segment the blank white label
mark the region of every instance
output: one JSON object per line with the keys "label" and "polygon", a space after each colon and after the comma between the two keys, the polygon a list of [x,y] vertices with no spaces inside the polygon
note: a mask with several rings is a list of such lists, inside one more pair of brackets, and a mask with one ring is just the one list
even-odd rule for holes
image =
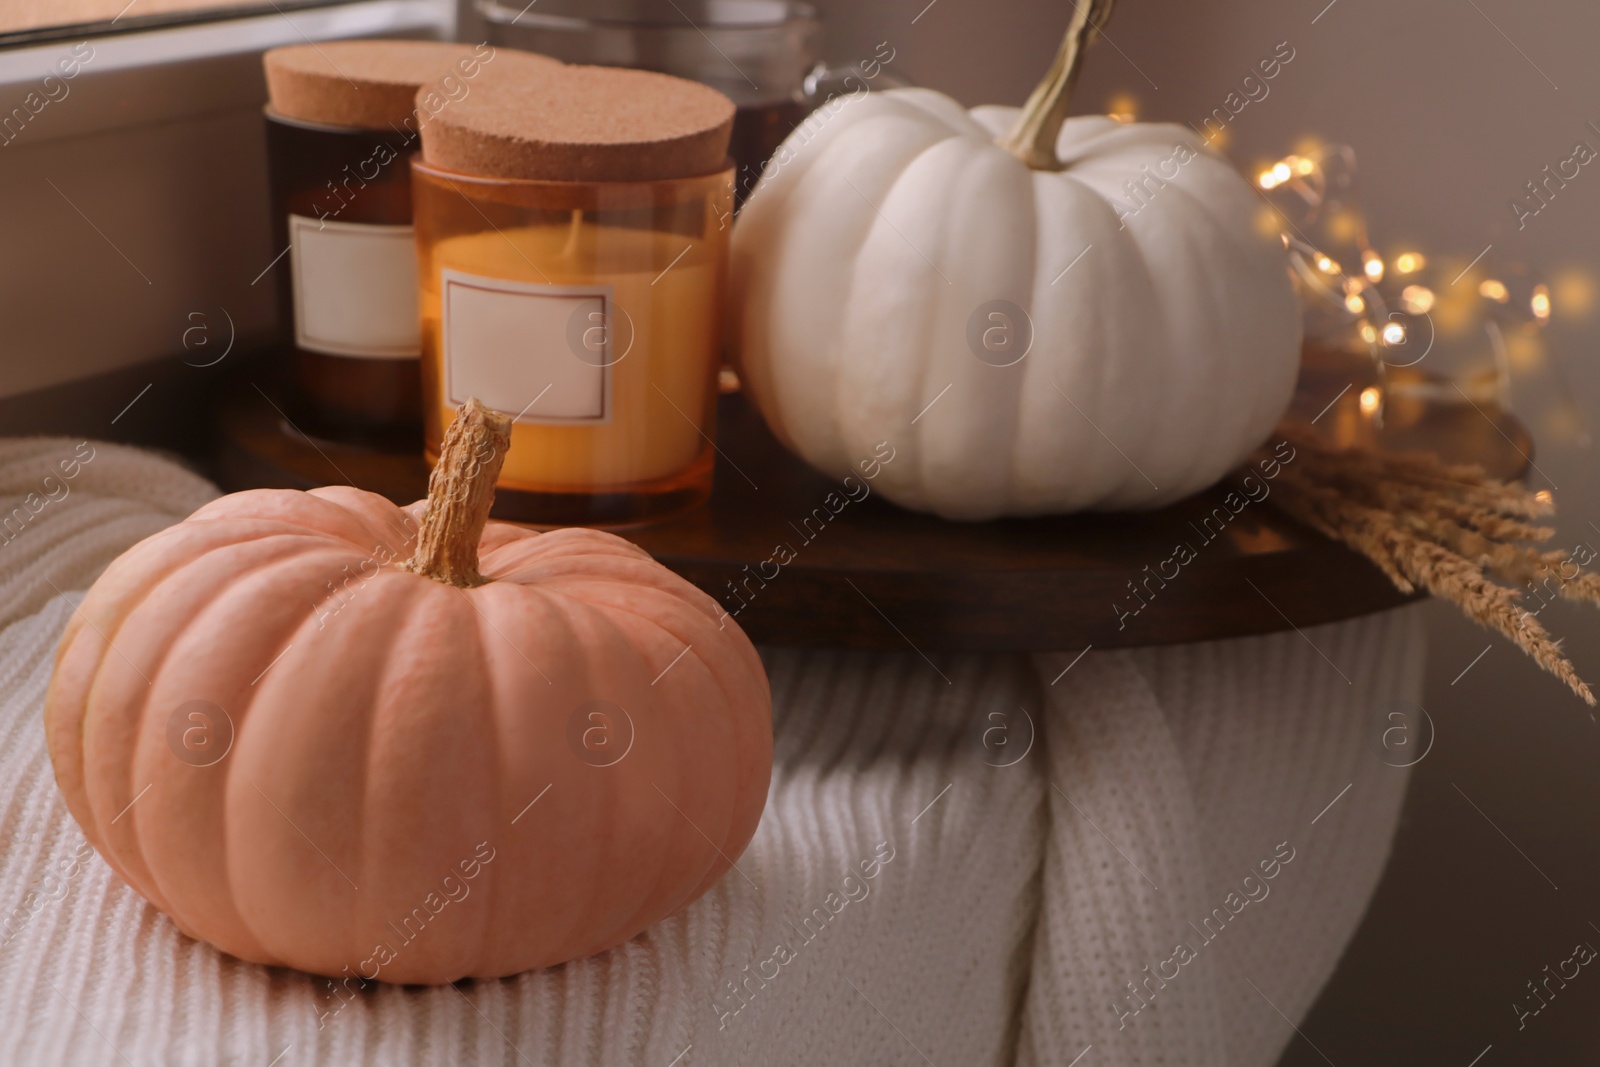
{"label": "blank white label", "polygon": [[509,281],[446,269],[441,272],[441,324],[444,379],[449,404],[456,407],[472,397],[524,424],[603,424],[610,421],[613,347],[609,326],[615,303],[611,285],[561,286]]}
{"label": "blank white label", "polygon": [[416,358],[420,353],[414,227],[326,221],[290,214],[289,223],[296,337],[298,347],[321,353],[358,358]]}

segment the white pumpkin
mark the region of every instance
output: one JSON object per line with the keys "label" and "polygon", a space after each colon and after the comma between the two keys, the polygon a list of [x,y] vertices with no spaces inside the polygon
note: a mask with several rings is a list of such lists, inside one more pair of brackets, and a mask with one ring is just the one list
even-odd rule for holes
{"label": "white pumpkin", "polygon": [[1215,483],[1265,438],[1288,405],[1298,372],[1301,320],[1281,241],[1260,215],[1266,207],[1231,166],[1184,126],[1063,118],[1078,55],[1089,34],[1078,19],[1054,71],[1027,108],[963,107],[936,91],[908,89],[866,93],[830,104],[790,136],[743,210],[734,231],[730,339],[746,390],[782,442],[821,471],[843,478],[886,440],[896,450],[873,484],[897,504],[956,518],[1153,507]]}

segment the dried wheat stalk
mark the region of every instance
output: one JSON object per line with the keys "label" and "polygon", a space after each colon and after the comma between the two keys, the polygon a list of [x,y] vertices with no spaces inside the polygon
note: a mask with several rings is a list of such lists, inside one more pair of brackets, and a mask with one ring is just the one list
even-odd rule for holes
{"label": "dried wheat stalk", "polygon": [[[1288,440],[1297,453],[1276,478],[1271,499],[1292,516],[1368,557],[1404,593],[1420,588],[1455,603],[1469,618],[1509,639],[1593,707],[1597,700],[1544,626],[1519,604],[1523,589],[1538,585],[1567,599],[1600,604],[1600,575],[1581,572],[1566,578],[1559,571],[1567,555],[1543,548],[1555,531],[1531,521],[1552,512],[1553,506],[1525,487],[1496,481],[1479,467],[1450,465],[1428,454],[1388,454],[1366,449],[1337,450],[1320,439],[1308,426],[1284,422],[1275,440]],[[1490,575],[1515,583],[1515,587],[1497,584]]]}

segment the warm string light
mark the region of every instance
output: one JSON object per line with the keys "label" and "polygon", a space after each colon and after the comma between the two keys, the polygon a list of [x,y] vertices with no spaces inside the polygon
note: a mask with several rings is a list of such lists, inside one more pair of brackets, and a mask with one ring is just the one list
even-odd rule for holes
{"label": "warm string light", "polygon": [[1119,123],[1131,123],[1137,120],[1139,105],[1137,97],[1125,92],[1113,96],[1108,103],[1108,116]]}
{"label": "warm string light", "polygon": [[1412,284],[1403,288],[1401,296],[1402,302],[1406,310],[1411,314],[1418,315],[1426,314],[1432,307],[1435,301],[1435,294],[1430,288],[1417,284]]}
{"label": "warm string light", "polygon": [[[1558,305],[1564,319],[1582,320],[1600,311],[1600,276],[1572,267],[1552,276],[1548,285],[1526,266],[1433,257],[1411,246],[1382,256],[1369,238],[1356,189],[1356,161],[1353,149],[1303,136],[1283,159],[1265,161],[1249,172],[1266,200],[1256,220],[1260,234],[1280,237],[1304,306],[1306,335],[1334,349],[1366,350],[1376,374],[1376,383],[1357,394],[1360,413],[1380,427],[1394,399],[1411,397],[1442,404],[1459,402],[1464,393],[1476,403],[1504,403],[1514,375],[1554,375],[1560,398],[1536,420],[1540,432],[1555,440],[1586,447],[1590,439],[1586,420],[1540,337]],[[1360,265],[1347,276],[1335,255]],[[1212,147],[1225,147],[1219,136]]]}
{"label": "warm string light", "polygon": [[1535,287],[1530,300],[1530,307],[1536,319],[1541,323],[1548,322],[1551,312],[1551,300],[1548,288],[1544,284],[1540,284]]}
{"label": "warm string light", "polygon": [[[1503,281],[1471,263],[1468,285],[1452,289],[1456,265],[1442,264],[1435,275],[1425,275],[1431,258],[1413,247],[1386,259],[1372,246],[1354,189],[1355,158],[1349,147],[1320,145],[1307,139],[1294,153],[1257,168],[1255,182],[1291,224],[1273,223],[1291,257],[1307,306],[1309,330],[1334,342],[1348,329],[1371,350],[1379,371],[1379,384],[1360,393],[1360,411],[1380,421],[1383,416],[1385,390],[1396,388],[1400,373],[1409,384],[1420,371],[1410,371],[1442,338],[1448,346],[1473,345],[1471,331],[1478,328],[1496,368],[1489,377],[1493,395],[1504,389],[1511,364],[1524,368],[1537,360],[1538,342],[1531,334],[1548,323],[1553,312],[1552,288],[1529,277],[1525,268],[1511,268]],[[1331,249],[1354,255],[1360,268],[1347,275]],[[1414,342],[1416,352],[1381,354]],[[1326,245],[1317,248],[1308,233]]]}
{"label": "warm string light", "polygon": [[1270,190],[1289,181],[1295,172],[1291,167],[1288,161],[1280,161],[1271,168],[1261,173],[1258,178],[1258,184],[1265,190]]}

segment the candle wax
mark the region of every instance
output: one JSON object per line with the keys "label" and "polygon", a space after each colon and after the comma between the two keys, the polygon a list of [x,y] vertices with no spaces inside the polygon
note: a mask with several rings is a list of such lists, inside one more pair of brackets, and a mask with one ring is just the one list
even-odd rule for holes
{"label": "candle wax", "polygon": [[[521,367],[501,366],[503,374],[523,373],[531,384],[526,412],[506,411],[518,417],[499,485],[529,492],[611,492],[635,488],[680,474],[708,449],[720,331],[722,268],[714,243],[676,233],[593,223],[575,211],[566,224],[510,227],[439,239],[423,252],[421,305],[429,454],[432,461],[456,407],[450,396],[450,369],[443,364],[441,291],[446,272],[484,279],[486,284],[519,283],[532,295],[610,286],[613,311],[599,328],[609,330],[610,353],[598,358],[575,351],[568,329],[489,331],[490,342],[478,342],[476,360],[524,361]],[[536,398],[540,379],[569,371],[590,378],[609,374],[607,409],[603,421],[549,421]],[[550,313],[557,324],[576,296]],[[587,370],[550,361],[582,360]],[[484,401],[505,409],[511,401]],[[596,373],[595,363],[611,363]]]}

